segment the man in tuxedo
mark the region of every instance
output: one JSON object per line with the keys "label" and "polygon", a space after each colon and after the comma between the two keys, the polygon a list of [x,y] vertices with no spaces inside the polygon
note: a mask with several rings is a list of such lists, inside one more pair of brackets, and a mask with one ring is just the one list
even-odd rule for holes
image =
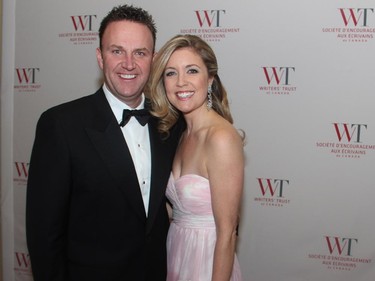
{"label": "man in tuxedo", "polygon": [[158,120],[146,113],[150,103],[143,91],[149,76],[155,47],[156,29],[152,18],[145,10],[132,6],[124,5],[116,7],[103,19],[99,30],[100,46],[97,50],[98,63],[104,74],[104,84],[96,93],[52,108],[43,113],[38,122],[30,163],[27,189],[26,220],[27,242],[35,281],[55,281],[59,280],[80,281],[126,281],[164,281],[166,277],[166,239],[169,223],[166,207],[165,191],[177,142],[182,128],[177,125],[167,140],[160,135],[157,130]]}

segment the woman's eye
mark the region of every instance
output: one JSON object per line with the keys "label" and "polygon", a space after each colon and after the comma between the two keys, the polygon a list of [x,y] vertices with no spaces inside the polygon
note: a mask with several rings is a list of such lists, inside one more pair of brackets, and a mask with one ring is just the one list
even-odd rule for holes
{"label": "woman's eye", "polygon": [[176,73],[172,71],[167,71],[166,73],[165,71],[165,76],[168,77],[172,76]]}
{"label": "woman's eye", "polygon": [[196,69],[190,69],[186,72],[192,74],[198,73],[198,70]]}

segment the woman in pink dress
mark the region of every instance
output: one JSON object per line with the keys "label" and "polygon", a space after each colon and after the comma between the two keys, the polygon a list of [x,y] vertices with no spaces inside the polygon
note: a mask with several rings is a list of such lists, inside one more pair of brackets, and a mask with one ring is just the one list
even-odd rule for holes
{"label": "woman in pink dress", "polygon": [[178,35],[167,42],[160,50],[154,61],[149,90],[153,104],[153,114],[160,118],[159,130],[167,136],[181,114],[185,118],[186,128],[182,136],[175,156],[166,194],[172,205],[172,220],[167,240],[168,266],[168,281],[242,281],[238,260],[235,253],[240,205],[243,188],[244,170],[243,137],[234,127],[228,104],[227,94],[219,78],[217,62],[214,52],[208,44],[197,36],[189,35]]}

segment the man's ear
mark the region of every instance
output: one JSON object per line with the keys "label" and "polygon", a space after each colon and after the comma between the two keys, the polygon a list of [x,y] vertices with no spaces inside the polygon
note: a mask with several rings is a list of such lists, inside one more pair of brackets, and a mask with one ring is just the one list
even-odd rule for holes
{"label": "man's ear", "polygon": [[96,50],[96,54],[97,60],[99,66],[103,71],[103,59],[101,49],[98,47]]}

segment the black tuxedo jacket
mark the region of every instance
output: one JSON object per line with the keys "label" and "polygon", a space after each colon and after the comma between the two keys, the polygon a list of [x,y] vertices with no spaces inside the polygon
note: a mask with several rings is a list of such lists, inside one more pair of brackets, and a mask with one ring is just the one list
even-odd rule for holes
{"label": "black tuxedo jacket", "polygon": [[178,140],[183,126],[176,125],[168,139],[164,141],[157,131],[157,118],[150,118],[149,129],[152,159],[151,190],[148,217],[146,216],[134,165],[123,135],[115,117],[101,88],[95,94],[57,106],[44,112],[38,122],[30,163],[27,189],[26,222],[27,242],[35,281],[75,280],[106,281],[114,280],[149,281],[166,281],[166,238],[169,222],[165,205],[165,190]]}

